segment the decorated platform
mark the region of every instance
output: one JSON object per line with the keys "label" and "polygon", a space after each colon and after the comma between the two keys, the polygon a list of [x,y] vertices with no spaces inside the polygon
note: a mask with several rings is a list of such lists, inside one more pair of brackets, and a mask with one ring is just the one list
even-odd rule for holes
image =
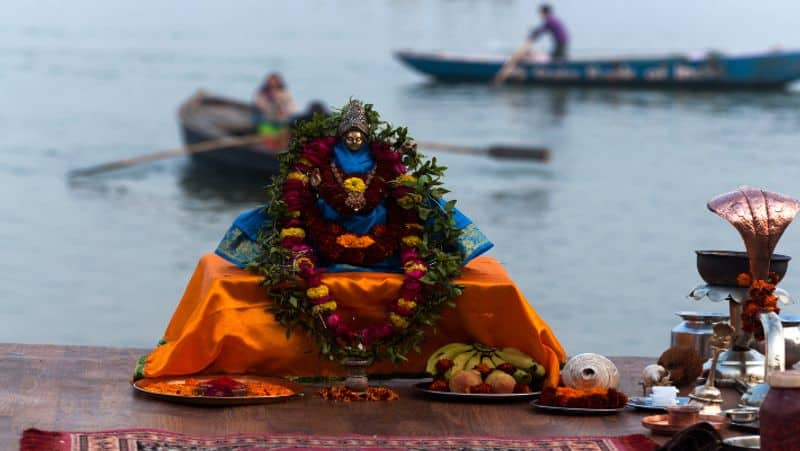
{"label": "decorated platform", "polygon": [[[314,341],[300,330],[286,338],[286,330],[269,311],[270,301],[260,285],[261,277],[243,270],[213,253],[201,258],[159,346],[141,360],[136,372],[137,378],[200,373],[252,373],[291,376],[309,376],[343,374],[340,366],[320,358]],[[557,381],[559,363],[565,360],[565,353],[552,331],[533,309],[499,263],[491,257],[479,257],[467,265],[456,282],[464,286],[464,292],[455,302],[456,308],[445,308],[441,319],[429,329],[420,352],[410,352],[406,363],[397,366],[387,362],[376,364],[370,371],[385,374],[423,374],[428,354],[439,347],[452,341],[477,341],[496,347],[515,346],[546,365],[553,384]],[[360,272],[327,274],[322,279],[336,294],[341,310],[355,313],[368,321],[378,321],[402,283],[401,274]]]}

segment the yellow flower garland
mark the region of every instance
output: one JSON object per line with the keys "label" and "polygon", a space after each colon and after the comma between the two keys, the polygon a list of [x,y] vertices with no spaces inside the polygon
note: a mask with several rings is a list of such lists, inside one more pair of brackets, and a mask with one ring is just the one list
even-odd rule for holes
{"label": "yellow flower garland", "polygon": [[291,227],[289,228],[285,228],[281,230],[280,234],[280,238],[283,239],[289,237],[294,237],[303,239],[306,235],[304,229],[295,227]]}
{"label": "yellow flower garland", "polygon": [[329,295],[329,290],[327,286],[323,284],[312,288],[308,288],[306,291],[307,296],[312,299],[316,299],[324,297]]}

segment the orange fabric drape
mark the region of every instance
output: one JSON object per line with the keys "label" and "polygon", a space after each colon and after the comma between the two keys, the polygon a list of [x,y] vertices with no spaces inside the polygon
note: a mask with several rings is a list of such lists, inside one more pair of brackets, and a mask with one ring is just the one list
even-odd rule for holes
{"label": "orange fabric drape", "polygon": [[[287,340],[285,330],[267,310],[270,302],[263,287],[259,285],[262,277],[244,271],[213,254],[202,256],[164,335],[164,342],[145,358],[144,377],[183,375],[199,373],[251,373],[286,376],[321,376],[342,374],[337,364],[319,358],[314,341],[298,328]],[[435,329],[427,331],[421,354],[413,352],[408,355],[409,361],[397,366],[385,361],[375,364],[369,370],[374,373],[423,373],[427,356],[440,346],[455,341],[476,341],[495,347],[515,346],[547,366],[550,384],[557,383],[559,366],[566,358],[565,352],[550,329],[527,302],[500,264],[494,258],[480,257],[467,264],[457,282],[465,287],[464,293],[456,301],[456,308],[446,307]],[[369,322],[380,320],[386,313],[385,307],[396,295],[402,282],[401,274],[358,272],[325,274],[324,281],[335,295],[340,312],[346,318],[349,311]]]}

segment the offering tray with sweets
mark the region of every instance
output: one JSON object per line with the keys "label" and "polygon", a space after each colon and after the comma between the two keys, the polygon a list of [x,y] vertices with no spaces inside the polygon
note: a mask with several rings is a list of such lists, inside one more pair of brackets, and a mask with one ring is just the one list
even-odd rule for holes
{"label": "offering tray with sweets", "polygon": [[172,402],[187,404],[214,406],[229,406],[238,405],[261,404],[284,400],[303,395],[303,388],[301,384],[280,378],[249,375],[234,376],[218,375],[204,375],[195,377],[170,377],[142,379],[136,381],[131,385],[135,391],[149,397]]}

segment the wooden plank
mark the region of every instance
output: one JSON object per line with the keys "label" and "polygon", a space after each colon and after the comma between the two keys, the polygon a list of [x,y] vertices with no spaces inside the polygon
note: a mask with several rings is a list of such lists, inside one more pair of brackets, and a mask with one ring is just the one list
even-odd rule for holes
{"label": "wooden plank", "polygon": [[[414,435],[570,436],[577,435],[621,435],[647,432],[639,423],[645,414],[631,411],[619,415],[599,417],[575,417],[553,416],[535,412],[526,403],[506,404],[472,404],[431,401],[413,394],[411,381],[394,380],[389,383],[397,389],[401,397],[399,401],[376,403],[330,403],[316,396],[319,386],[307,386],[305,397],[285,403],[231,408],[206,408],[177,405],[149,399],[133,393],[129,381],[136,359],[148,350],[74,346],[0,344],[0,449],[16,449],[22,430],[32,427],[47,430],[101,430],[127,428],[154,428],[187,433],[219,434],[242,433],[266,433]],[[622,374],[621,390],[633,395],[640,393],[638,382],[642,367],[653,362],[654,358],[620,357],[613,359]],[[665,438],[653,437],[662,443]],[[731,394],[730,400],[739,398]]]}

